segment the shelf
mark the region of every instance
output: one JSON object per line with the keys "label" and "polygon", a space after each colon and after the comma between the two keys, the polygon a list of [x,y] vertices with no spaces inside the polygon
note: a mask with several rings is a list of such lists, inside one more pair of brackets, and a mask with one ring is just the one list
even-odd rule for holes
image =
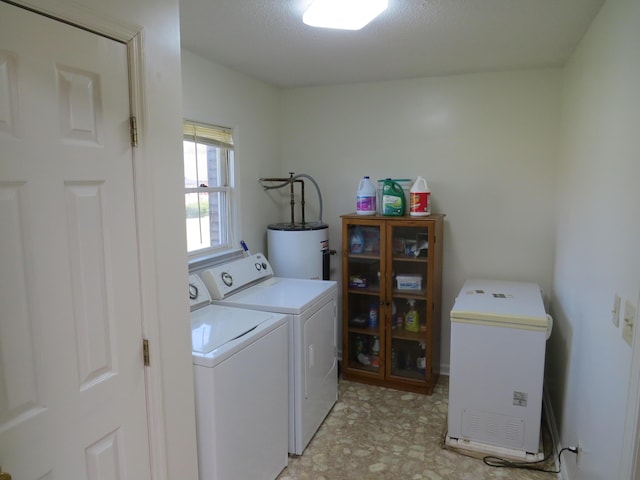
{"label": "shelf", "polygon": [[365,288],[349,288],[348,291],[349,294],[359,294],[371,296],[379,296],[380,292],[379,288],[372,288],[369,287]]}
{"label": "shelf", "polygon": [[369,365],[365,365],[360,363],[356,361],[350,361],[349,364],[349,368],[352,369],[360,370],[377,374],[380,369],[379,365],[378,367]]}
{"label": "shelf", "polygon": [[421,300],[426,298],[426,289],[416,290],[405,290],[393,289],[393,298],[401,298]]}
{"label": "shelf", "polygon": [[351,326],[349,326],[348,331],[349,329],[349,333],[360,334],[374,336],[380,336],[380,332],[379,328],[356,327]]}
{"label": "shelf", "polygon": [[426,376],[426,372],[420,372],[416,369],[406,369],[392,368],[391,375],[395,377],[400,377],[404,379],[408,378],[417,380],[424,381]]}
{"label": "shelf", "polygon": [[400,340],[421,342],[425,342],[425,332],[410,332],[403,328],[392,328],[391,335],[393,340]]}
{"label": "shelf", "polygon": [[361,254],[349,253],[347,257],[352,260],[372,260],[379,261],[381,257],[377,254]]}
{"label": "shelf", "polygon": [[394,255],[392,259],[395,263],[395,261],[399,262],[418,263],[428,263],[428,257],[426,256],[422,257],[422,256],[418,257],[412,256],[400,256]]}

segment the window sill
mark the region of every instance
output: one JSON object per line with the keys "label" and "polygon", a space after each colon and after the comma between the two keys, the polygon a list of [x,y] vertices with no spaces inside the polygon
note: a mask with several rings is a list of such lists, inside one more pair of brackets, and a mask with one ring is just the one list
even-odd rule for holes
{"label": "window sill", "polygon": [[189,259],[189,273],[192,273],[197,270],[208,268],[241,258],[244,256],[244,249],[234,249],[218,253],[201,256],[199,257],[195,256]]}

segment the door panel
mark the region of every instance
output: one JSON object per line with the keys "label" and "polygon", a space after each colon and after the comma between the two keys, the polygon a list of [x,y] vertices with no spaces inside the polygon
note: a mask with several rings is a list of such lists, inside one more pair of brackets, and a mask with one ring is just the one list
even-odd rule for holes
{"label": "door panel", "polygon": [[142,350],[141,314],[132,161],[129,133],[129,102],[127,46],[0,1],[0,465],[17,479],[149,479],[150,475],[148,433]]}

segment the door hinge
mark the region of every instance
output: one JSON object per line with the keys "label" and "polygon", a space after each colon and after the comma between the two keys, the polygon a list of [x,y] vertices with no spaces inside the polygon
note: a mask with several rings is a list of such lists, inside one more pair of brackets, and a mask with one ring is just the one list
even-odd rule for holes
{"label": "door hinge", "polygon": [[143,339],[143,354],[144,366],[149,366],[150,364],[149,343],[148,339]]}
{"label": "door hinge", "polygon": [[137,119],[135,116],[131,116],[130,119],[130,126],[131,142],[131,146],[133,147],[137,147],[138,145],[138,136],[137,123]]}

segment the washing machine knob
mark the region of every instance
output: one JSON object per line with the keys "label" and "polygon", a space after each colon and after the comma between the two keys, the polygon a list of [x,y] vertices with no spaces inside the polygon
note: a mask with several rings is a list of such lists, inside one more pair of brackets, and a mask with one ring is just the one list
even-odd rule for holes
{"label": "washing machine knob", "polygon": [[232,276],[228,272],[224,272],[221,274],[221,278],[225,285],[229,287],[232,286],[233,282]]}

